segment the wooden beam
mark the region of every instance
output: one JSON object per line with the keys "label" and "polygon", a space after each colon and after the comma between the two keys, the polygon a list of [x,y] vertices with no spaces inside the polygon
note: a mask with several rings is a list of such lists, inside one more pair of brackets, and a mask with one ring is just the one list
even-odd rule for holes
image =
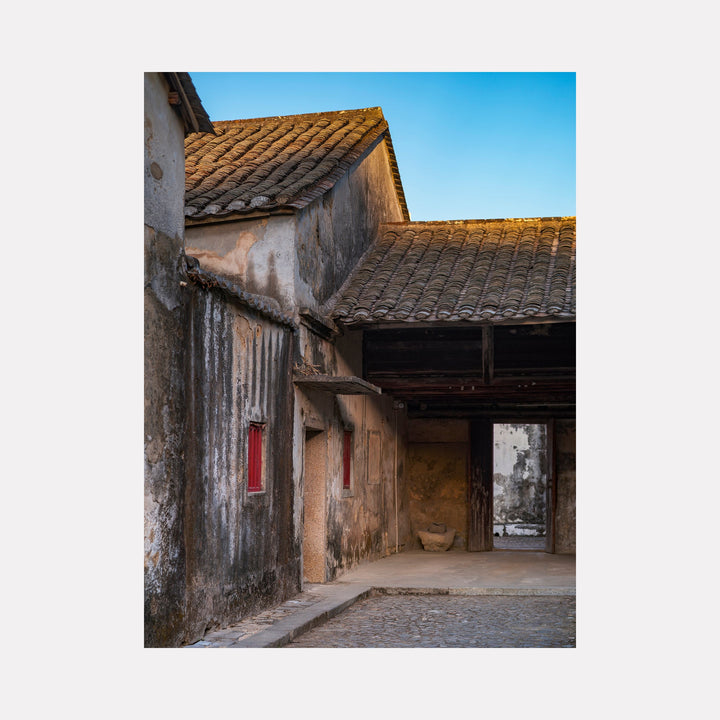
{"label": "wooden beam", "polygon": [[492,383],[494,374],[494,330],[492,326],[483,326],[482,346],[483,368],[483,379],[486,384]]}
{"label": "wooden beam", "polygon": [[185,116],[194,132],[199,132],[199,123],[192,108],[192,106],[186,94],[181,81],[176,72],[169,73],[174,79],[176,86],[176,90],[180,97],[183,110],[183,115]]}

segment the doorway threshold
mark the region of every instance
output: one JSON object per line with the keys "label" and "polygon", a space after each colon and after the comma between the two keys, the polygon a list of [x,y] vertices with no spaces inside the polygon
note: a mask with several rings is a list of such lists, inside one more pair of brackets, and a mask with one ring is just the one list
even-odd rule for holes
{"label": "doorway threshold", "polygon": [[546,546],[546,538],[543,536],[534,536],[512,535],[514,536],[493,537],[493,550],[528,551],[544,551]]}

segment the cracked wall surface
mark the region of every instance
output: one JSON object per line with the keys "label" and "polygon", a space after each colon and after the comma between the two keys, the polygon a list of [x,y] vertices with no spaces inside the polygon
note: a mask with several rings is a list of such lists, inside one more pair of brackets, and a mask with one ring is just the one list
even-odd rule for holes
{"label": "cracked wall surface", "polygon": [[177,645],[183,632],[185,605],[185,557],[183,539],[183,487],[185,472],[184,446],[186,429],[185,360],[186,329],[189,315],[189,296],[183,282],[183,254],[184,128],[167,101],[169,87],[160,73],[146,73],[144,81],[145,107],[144,160],[145,187],[144,246],[144,471],[145,478],[144,525],[145,644],[149,646]]}
{"label": "cracked wall surface", "polygon": [[545,425],[533,424],[494,424],[494,431],[494,531],[502,535],[544,535],[546,530],[547,450],[547,431]]}

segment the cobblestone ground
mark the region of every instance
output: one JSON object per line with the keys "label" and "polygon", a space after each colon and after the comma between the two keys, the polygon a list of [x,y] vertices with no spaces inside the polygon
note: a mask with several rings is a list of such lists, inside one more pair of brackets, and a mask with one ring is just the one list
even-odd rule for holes
{"label": "cobblestone ground", "polygon": [[307,648],[385,648],[394,647],[417,648],[575,648],[575,596],[441,596],[400,595],[372,597],[357,603],[336,617],[300,636],[286,647]]}

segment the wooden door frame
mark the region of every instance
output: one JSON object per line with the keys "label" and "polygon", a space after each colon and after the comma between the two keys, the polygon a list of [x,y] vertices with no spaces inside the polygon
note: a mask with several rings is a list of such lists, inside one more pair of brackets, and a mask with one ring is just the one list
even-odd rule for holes
{"label": "wooden door frame", "polygon": [[473,552],[488,552],[494,549],[493,531],[494,489],[494,425],[499,424],[542,425],[546,426],[546,536],[545,553],[555,553],[557,486],[557,448],[554,417],[529,422],[521,420],[470,420],[468,491],[468,537],[467,550]]}

